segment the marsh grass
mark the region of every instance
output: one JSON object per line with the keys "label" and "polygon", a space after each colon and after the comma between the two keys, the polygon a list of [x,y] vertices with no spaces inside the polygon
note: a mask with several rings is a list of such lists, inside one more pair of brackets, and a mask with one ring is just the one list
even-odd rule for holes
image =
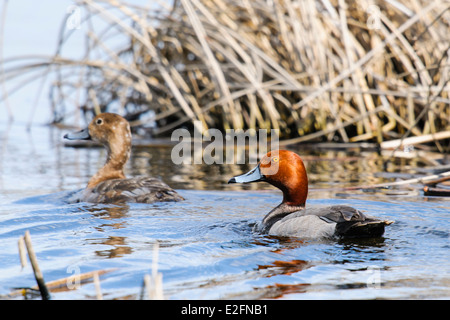
{"label": "marsh grass", "polygon": [[[54,56],[30,56],[3,60],[3,81],[28,75],[18,87],[29,81],[52,78],[49,94],[55,122],[75,123],[81,115],[110,110],[124,113],[134,127],[156,136],[169,135],[173,129],[183,126],[193,129],[195,119],[201,121],[203,129],[279,129],[285,144],[315,140],[347,142],[370,141],[381,143],[387,140],[431,134],[450,130],[449,64],[450,38],[450,2],[443,0],[428,1],[422,0],[357,1],[331,0],[206,0],[176,0],[169,6],[165,0],[152,8],[132,5],[116,0],[93,1],[84,0],[76,2],[80,15],[79,29],[67,29],[68,22],[73,16],[67,15],[61,28],[57,49]],[[72,59],[63,56],[64,48],[75,32],[84,32],[86,45],[83,57]],[[443,151],[437,139],[434,143]]]}

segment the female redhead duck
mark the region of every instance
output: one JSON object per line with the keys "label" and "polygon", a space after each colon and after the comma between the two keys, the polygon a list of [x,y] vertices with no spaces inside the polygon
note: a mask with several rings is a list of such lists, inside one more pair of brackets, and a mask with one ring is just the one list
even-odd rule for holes
{"label": "female redhead duck", "polygon": [[92,140],[100,143],[107,149],[107,159],[105,165],[88,181],[87,188],[76,194],[68,201],[75,202],[114,203],[132,202],[145,203],[175,201],[185,200],[179,194],[164,183],[156,178],[148,177],[142,177],[126,178],[123,172],[123,168],[130,156],[131,150],[131,133],[128,121],[116,114],[110,113],[103,113],[96,116],[91,122],[87,128],[78,132],[65,134],[64,138],[71,140]]}
{"label": "female redhead duck", "polygon": [[351,207],[343,205],[311,208],[305,208],[308,190],[308,181],[306,171],[301,158],[293,152],[285,150],[278,150],[267,153],[256,167],[248,173],[231,178],[227,183],[247,183],[261,181],[265,181],[280,189],[283,193],[283,199],[282,203],[269,212],[260,223],[256,226],[256,230],[277,236],[291,236],[304,238],[361,237],[378,237],[383,234],[385,225],[393,224],[393,221],[381,220],[374,217],[370,217]]}

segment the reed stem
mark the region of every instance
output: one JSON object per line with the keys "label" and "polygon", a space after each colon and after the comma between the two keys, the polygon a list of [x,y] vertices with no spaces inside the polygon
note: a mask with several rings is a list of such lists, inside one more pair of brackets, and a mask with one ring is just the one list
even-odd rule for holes
{"label": "reed stem", "polygon": [[25,237],[24,238],[29,257],[33,270],[36,281],[43,300],[50,300],[51,298],[50,294],[45,283],[41,270],[40,270],[36,255],[34,251],[33,246],[31,241],[31,237],[29,232],[28,229],[25,233]]}

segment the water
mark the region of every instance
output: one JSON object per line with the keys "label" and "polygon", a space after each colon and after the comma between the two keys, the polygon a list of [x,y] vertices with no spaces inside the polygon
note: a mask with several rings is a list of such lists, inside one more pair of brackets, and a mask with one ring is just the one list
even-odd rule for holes
{"label": "water", "polygon": [[[418,161],[394,162],[383,173],[382,160],[376,153],[322,151],[296,150],[304,156],[311,188],[308,205],[325,204],[347,204],[358,208],[369,214],[395,221],[380,239],[341,241],[310,241],[266,236],[252,232],[252,226],[282,200],[280,192],[265,184],[227,185],[229,177],[249,170],[253,165],[192,165],[176,166],[170,160],[170,146],[136,147],[125,172],[130,176],[141,174],[158,176],[179,191],[187,200],[179,203],[111,205],[64,203],[64,197],[69,192],[84,187],[88,179],[104,162],[105,153],[102,149],[64,147],[62,137],[65,131],[35,125],[29,133],[19,122],[9,127],[3,123],[0,127],[1,148],[0,153],[0,293],[4,298],[13,288],[35,286],[31,265],[21,269],[17,245],[18,238],[29,230],[41,269],[47,282],[90,271],[101,270],[110,271],[100,276],[102,293],[105,299],[138,299],[144,276],[151,273],[154,261],[163,276],[164,297],[168,299],[433,299],[450,298],[449,223],[450,202],[447,198],[425,197],[419,192],[403,189],[394,196],[387,192],[346,194],[318,189],[332,186],[376,183],[387,180],[396,173],[409,174],[415,171],[405,169],[425,166]],[[52,292],[52,299],[95,299],[95,287],[91,280],[73,288]],[[157,262],[154,255],[154,243],[159,243]]]}
{"label": "water", "polygon": [[[13,288],[35,286],[35,281],[30,265],[21,269],[17,246],[18,238],[29,230],[41,269],[47,282],[94,270],[110,270],[101,276],[101,289],[105,299],[138,299],[144,275],[150,274],[154,258],[154,244],[159,243],[158,271],[162,273],[165,299],[259,299],[266,298],[299,299],[449,298],[449,200],[444,198],[427,198],[417,192],[405,189],[393,196],[391,190],[370,194],[359,192],[347,194],[313,189],[337,186],[378,183],[402,173],[406,177],[425,164],[417,160],[394,161],[384,172],[381,158],[372,152],[300,151],[306,163],[311,187],[308,205],[346,203],[374,215],[397,221],[388,227],[383,239],[358,241],[302,241],[298,239],[282,239],[252,233],[252,225],[281,200],[281,194],[266,184],[226,185],[227,179],[250,169],[253,165],[173,165],[170,160],[170,147],[134,148],[126,173],[130,176],[147,174],[160,177],[188,199],[183,203],[123,206],[76,204],[66,204],[63,200],[65,193],[85,187],[90,176],[104,163],[105,153],[100,149],[80,149],[63,147],[62,135],[66,132],[37,125],[51,119],[47,88],[53,79],[50,75],[45,86],[38,80],[8,99],[16,123],[10,126],[4,122],[8,115],[4,103],[0,105],[0,298],[6,298]],[[64,16],[73,5],[72,1],[44,1],[16,0],[7,4],[3,52],[5,58],[33,54],[53,55],[55,51],[60,24]],[[89,281],[82,285],[52,293],[52,299],[95,299],[95,285]],[[63,51],[64,57],[84,57],[85,29],[83,25],[73,35]],[[34,125],[28,133],[23,124],[32,120]],[[9,90],[21,82],[9,81],[6,86]]]}

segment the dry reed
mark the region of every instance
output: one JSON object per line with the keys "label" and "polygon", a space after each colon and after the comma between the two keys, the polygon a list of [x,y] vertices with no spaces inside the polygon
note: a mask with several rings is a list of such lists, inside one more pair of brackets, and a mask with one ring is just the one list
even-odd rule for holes
{"label": "dry reed", "polygon": [[[349,1],[339,0],[175,0],[170,7],[164,1],[152,8],[128,4],[124,1],[112,0],[98,1],[85,0],[76,2],[81,14],[80,29],[66,30],[67,23],[63,24],[57,52],[51,57],[30,57],[37,61],[7,68],[13,59],[5,60],[4,81],[28,73],[35,73],[24,82],[53,73],[55,78],[49,91],[55,122],[68,121],[80,110],[86,113],[115,110],[125,114],[135,127],[146,128],[152,135],[164,135],[181,126],[193,127],[195,119],[201,121],[203,128],[236,129],[261,129],[278,128],[285,144],[321,138],[325,140],[346,142],[367,141],[381,142],[413,135],[418,136],[450,130],[449,64],[450,40],[450,3],[445,0],[428,1],[424,0]],[[86,49],[84,57],[77,59],[64,58],[62,53],[72,34],[85,31]]]}

